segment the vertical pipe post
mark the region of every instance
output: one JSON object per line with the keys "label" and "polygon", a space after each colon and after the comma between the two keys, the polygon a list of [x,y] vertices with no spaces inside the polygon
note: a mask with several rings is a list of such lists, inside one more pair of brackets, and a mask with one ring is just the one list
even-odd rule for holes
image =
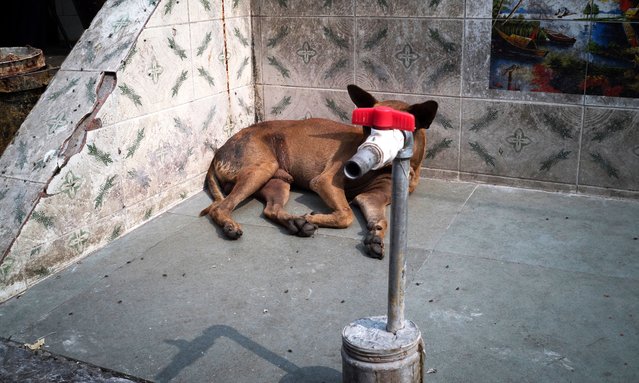
{"label": "vertical pipe post", "polygon": [[394,334],[404,327],[404,301],[406,277],[405,279],[407,244],[408,212],[408,196],[410,168],[410,158],[412,157],[414,140],[412,132],[403,131],[405,138],[404,148],[397,155],[392,164],[392,189],[391,212],[390,250],[389,267],[388,310],[386,330]]}

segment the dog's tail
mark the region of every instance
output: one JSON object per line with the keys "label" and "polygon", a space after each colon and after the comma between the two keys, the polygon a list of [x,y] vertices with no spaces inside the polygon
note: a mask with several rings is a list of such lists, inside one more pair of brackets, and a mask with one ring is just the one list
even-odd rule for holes
{"label": "dog's tail", "polygon": [[199,215],[200,217],[208,214],[210,209],[215,203],[219,203],[225,198],[218,181],[215,175],[215,171],[212,165],[207,174],[206,182],[208,190],[210,194],[214,201],[207,207],[201,211]]}

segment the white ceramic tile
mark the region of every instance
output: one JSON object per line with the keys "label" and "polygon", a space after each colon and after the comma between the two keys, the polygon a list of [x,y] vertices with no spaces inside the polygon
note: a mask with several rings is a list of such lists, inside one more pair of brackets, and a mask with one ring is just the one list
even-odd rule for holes
{"label": "white ceramic tile", "polygon": [[135,50],[123,70],[118,73],[118,80],[117,87],[106,102],[98,115],[104,125],[110,125],[129,118],[137,117],[188,102],[193,98],[193,82],[190,61],[191,55],[189,25],[179,25],[171,27],[145,29],[136,43]]}
{"label": "white ceramic tile", "polygon": [[209,20],[217,20],[222,19],[222,1],[218,0],[188,0],[189,8],[189,17],[191,23],[200,21]]}
{"label": "white ceramic tile", "polygon": [[152,27],[172,25],[180,24],[189,22],[189,7],[188,0],[160,0],[155,10],[149,19],[146,27]]}
{"label": "white ceramic tile", "polygon": [[251,23],[249,18],[234,18],[226,21],[226,32],[227,40],[226,45],[228,52],[229,83],[231,89],[252,84],[253,82],[252,40]]}
{"label": "white ceramic tile", "polygon": [[215,20],[195,23],[192,23],[190,27],[193,50],[192,58],[193,66],[193,79],[195,94],[197,98],[227,91],[227,79],[223,39],[224,39],[223,24],[221,20]]}

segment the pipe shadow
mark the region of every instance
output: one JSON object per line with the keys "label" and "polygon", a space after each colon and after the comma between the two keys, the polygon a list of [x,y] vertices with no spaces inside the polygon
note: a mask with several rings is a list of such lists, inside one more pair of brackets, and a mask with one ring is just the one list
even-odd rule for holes
{"label": "pipe shadow", "polygon": [[178,348],[178,352],[167,366],[154,377],[160,383],[170,381],[178,376],[180,372],[204,356],[207,351],[212,347],[219,338],[226,337],[263,359],[286,372],[285,376],[280,379],[279,383],[313,383],[317,382],[334,383],[341,382],[341,372],[331,368],[320,366],[300,367],[240,333],[232,327],[225,325],[214,325],[205,329],[201,335],[190,341],[181,339],[177,340],[165,340],[164,342]]}

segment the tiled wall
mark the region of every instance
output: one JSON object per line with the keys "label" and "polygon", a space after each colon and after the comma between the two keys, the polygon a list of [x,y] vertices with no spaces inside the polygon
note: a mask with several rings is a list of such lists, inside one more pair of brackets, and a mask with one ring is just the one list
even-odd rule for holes
{"label": "tiled wall", "polygon": [[191,195],[202,190],[205,173],[215,150],[235,131],[254,122],[254,88],[249,0],[228,0],[225,9],[219,0],[109,0],[63,64],[61,69],[0,160],[0,301],[18,293],[55,271],[79,259]]}
{"label": "tiled wall", "polygon": [[[355,83],[383,98],[396,98],[417,102],[432,98],[440,103],[440,112],[429,132],[425,175],[563,191],[637,197],[639,188],[639,99],[490,89],[489,78],[491,47],[492,1],[436,0],[414,1],[382,0],[264,0],[255,2],[253,9],[258,76],[257,81],[264,118],[301,118],[319,116],[347,121],[353,107],[345,92],[346,84]],[[521,4],[553,10],[564,6],[573,11],[582,9],[584,1],[525,1]],[[588,29],[593,21],[559,19],[551,13],[549,23],[579,23]],[[635,66],[635,74],[639,77],[639,67]],[[585,76],[587,68],[578,73]]]}

